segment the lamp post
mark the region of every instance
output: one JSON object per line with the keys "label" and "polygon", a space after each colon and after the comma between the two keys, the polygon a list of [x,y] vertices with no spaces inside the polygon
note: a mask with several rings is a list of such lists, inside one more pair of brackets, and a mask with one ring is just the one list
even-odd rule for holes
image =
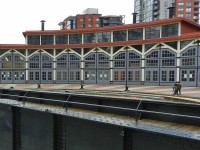
{"label": "lamp post", "polygon": [[16,51],[12,50],[10,51],[11,53],[11,68],[12,70],[10,75],[12,80],[12,82],[13,84],[15,80],[15,76],[14,65],[15,61],[14,63],[14,54],[12,54]]}
{"label": "lamp post", "polygon": [[199,68],[199,48],[200,40],[197,39],[193,44],[197,44],[197,60],[196,73],[196,85],[198,88],[198,82]]}
{"label": "lamp post", "polygon": [[128,46],[126,46],[124,47],[125,51],[125,91],[128,91]]}
{"label": "lamp post", "polygon": [[98,52],[97,54],[98,48],[95,48],[95,72],[96,76],[95,74],[96,85],[97,84],[97,80],[98,74],[97,76],[98,66]]}
{"label": "lamp post", "polygon": [[161,70],[161,61],[162,63],[161,58],[161,47],[163,46],[160,42],[157,46],[157,48],[159,48],[158,62],[159,67],[158,65],[159,68],[158,73],[159,87],[160,85],[160,83],[161,79],[160,81],[161,75],[160,77],[161,73],[160,74]]}
{"label": "lamp post", "polygon": [[69,62],[70,58],[69,54],[70,50],[68,49],[66,50],[67,54],[67,68],[68,76],[67,74],[68,80],[68,84],[70,80],[70,76],[69,67],[70,67]]}
{"label": "lamp post", "polygon": [[38,88],[41,88],[41,84],[42,74],[42,53],[41,55],[42,51],[42,50],[37,51],[39,52],[39,56],[40,60],[39,65],[40,63],[40,78],[38,86],[37,84]]}

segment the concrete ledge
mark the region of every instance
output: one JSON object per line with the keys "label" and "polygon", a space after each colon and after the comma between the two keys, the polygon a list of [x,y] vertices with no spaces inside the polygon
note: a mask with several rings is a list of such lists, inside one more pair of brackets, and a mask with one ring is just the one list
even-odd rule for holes
{"label": "concrete ledge", "polygon": [[166,100],[176,101],[185,102],[189,102],[192,103],[190,102],[200,104],[200,99],[189,98],[176,96],[165,96],[163,97],[165,101]]}

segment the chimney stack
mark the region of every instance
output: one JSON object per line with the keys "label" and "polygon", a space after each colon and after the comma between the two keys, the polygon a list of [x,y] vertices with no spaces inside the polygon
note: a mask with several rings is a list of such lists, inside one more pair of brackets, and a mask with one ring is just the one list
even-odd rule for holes
{"label": "chimney stack", "polygon": [[172,5],[173,6],[166,8],[169,9],[169,18],[174,18],[175,14],[175,4],[173,2]]}
{"label": "chimney stack", "polygon": [[40,23],[41,21],[41,30],[44,31],[44,26],[45,20],[41,20]]}
{"label": "chimney stack", "polygon": [[70,29],[73,29],[74,20],[72,18],[70,21]]}
{"label": "chimney stack", "polygon": [[133,18],[133,24],[136,23],[136,18],[138,13],[134,12],[133,14],[132,12]]}

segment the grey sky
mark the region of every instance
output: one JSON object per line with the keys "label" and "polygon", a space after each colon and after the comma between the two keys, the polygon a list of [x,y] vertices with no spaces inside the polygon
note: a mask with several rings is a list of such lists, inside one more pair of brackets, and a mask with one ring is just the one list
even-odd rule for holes
{"label": "grey sky", "polygon": [[134,0],[125,0],[121,1],[115,0],[3,0],[1,3],[0,16],[1,20],[0,35],[0,44],[25,44],[25,40],[22,34],[22,32],[29,30],[40,30],[40,20],[44,20],[46,21],[45,25],[45,29],[50,30],[59,30],[58,23],[70,15],[82,14],[83,10],[90,8],[98,8],[100,14],[105,15],[125,15],[125,23],[128,24],[132,23],[132,14],[134,10]]}

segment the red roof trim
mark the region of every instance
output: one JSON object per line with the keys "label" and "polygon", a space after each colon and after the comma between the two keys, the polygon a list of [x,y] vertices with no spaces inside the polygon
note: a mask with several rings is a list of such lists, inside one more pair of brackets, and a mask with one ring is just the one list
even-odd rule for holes
{"label": "red roof trim", "polygon": [[182,22],[186,22],[192,25],[193,26],[198,27],[200,30],[200,26],[197,24],[191,21],[187,20],[184,18],[172,18],[168,19],[159,20],[155,21],[147,22],[133,24],[129,24],[107,27],[96,28],[92,28],[88,29],[89,28],[81,29],[63,30],[45,30],[43,31],[39,30],[31,31],[27,31],[23,32],[24,35],[28,35],[41,34],[62,34],[79,33],[93,32],[104,31],[109,31],[120,30],[133,28],[140,28],[150,26],[152,26],[166,24]]}

